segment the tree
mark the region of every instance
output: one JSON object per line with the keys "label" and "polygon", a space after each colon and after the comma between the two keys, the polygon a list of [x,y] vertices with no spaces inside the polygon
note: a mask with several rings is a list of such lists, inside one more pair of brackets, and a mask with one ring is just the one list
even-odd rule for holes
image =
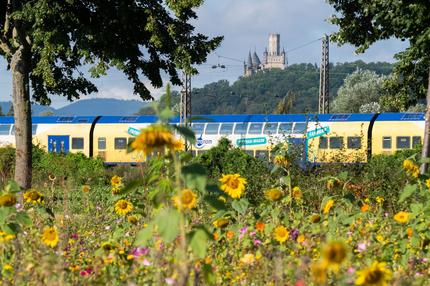
{"label": "tree", "polygon": [[296,99],[296,93],[289,91],[286,96],[279,101],[273,112],[275,114],[286,114],[291,113],[292,109],[293,109],[294,103]]}
{"label": "tree", "polygon": [[[415,91],[417,96],[422,95],[427,91],[427,104],[425,120],[425,130],[422,157],[427,159],[430,154],[430,59],[430,24],[430,2],[422,0],[399,1],[395,0],[379,0],[375,1],[357,0],[346,1],[342,0],[328,0],[328,3],[332,4],[337,13],[331,18],[331,22],[339,26],[340,30],[332,35],[332,39],[341,44],[350,43],[358,47],[357,52],[364,52],[369,46],[377,41],[394,37],[403,40],[409,40],[410,46],[404,51],[399,53],[395,56],[399,61],[395,68],[395,72],[398,76],[398,85],[403,87],[405,91]],[[428,164],[423,163],[421,173],[427,172]]]}
{"label": "tree", "polygon": [[146,100],[152,98],[141,77],[146,76],[154,87],[162,87],[161,71],[169,76],[172,83],[177,85],[181,83],[176,69],[183,69],[190,74],[197,71],[190,65],[204,62],[209,52],[216,48],[223,38],[219,37],[211,39],[201,34],[194,32],[194,28],[189,22],[197,17],[193,9],[202,4],[203,0],[134,0],[90,1],[74,0],[67,1],[25,0],[3,0],[0,5],[0,54],[5,58],[12,73],[14,115],[16,130],[16,156],[15,179],[23,189],[31,186],[31,120],[30,87],[34,101],[44,104],[50,104],[49,96],[55,94],[64,96],[71,100],[96,91],[96,87],[78,68],[84,65],[90,66],[89,73],[91,77],[99,77],[106,74],[107,70],[112,67],[122,71],[134,85],[134,92]]}
{"label": "tree", "polygon": [[360,112],[360,107],[366,104],[374,103],[378,103],[380,98],[383,93],[383,83],[386,78],[386,76],[376,74],[375,72],[366,70],[358,70],[344,78],[344,84],[339,89],[336,97],[333,102],[333,112],[346,113],[356,113]]}

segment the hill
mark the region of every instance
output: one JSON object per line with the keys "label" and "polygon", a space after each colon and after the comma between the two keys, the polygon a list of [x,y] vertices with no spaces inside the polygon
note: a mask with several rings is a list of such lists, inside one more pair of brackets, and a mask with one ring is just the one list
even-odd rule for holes
{"label": "hill", "polygon": [[[48,113],[60,116],[72,116],[74,115],[79,116],[114,115],[122,116],[129,115],[133,115],[147,104],[146,102],[135,100],[102,99],[98,98],[99,99],[94,99],[80,100],[58,109],[52,108],[52,107],[35,104],[32,105],[32,114],[35,116],[42,116]],[[0,102],[0,106],[3,114],[7,114],[11,106],[11,102]]]}
{"label": "hill", "polygon": [[[192,114],[227,114],[250,113],[272,113],[279,102],[286,97],[290,103],[289,113],[315,112],[318,108],[319,78],[319,68],[316,64],[304,63],[290,65],[284,70],[272,70],[258,73],[250,77],[241,77],[231,85],[227,80],[222,80],[208,84],[201,88],[194,88],[192,91]],[[393,68],[392,64],[384,62],[370,63],[366,63],[362,61],[355,62],[330,64],[330,76],[329,81],[331,102],[342,84],[346,76],[358,69],[365,69],[374,71],[378,74],[390,74]],[[178,104],[179,100],[179,93],[172,93],[172,102],[173,106]],[[149,108],[145,108],[139,111],[140,114],[146,114],[150,112]],[[161,97],[161,102],[165,101],[165,97]]]}

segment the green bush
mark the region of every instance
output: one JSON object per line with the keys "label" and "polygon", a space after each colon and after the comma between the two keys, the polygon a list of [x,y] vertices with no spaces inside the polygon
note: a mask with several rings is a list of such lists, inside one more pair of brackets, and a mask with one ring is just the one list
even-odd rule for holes
{"label": "green bush", "polygon": [[242,150],[238,148],[233,148],[229,140],[225,138],[222,138],[217,146],[211,149],[194,159],[198,163],[202,164],[206,168],[210,180],[214,183],[218,183],[218,179],[221,178],[222,174],[229,174],[238,173],[247,180],[247,188],[245,197],[252,201],[258,201],[263,197],[265,189],[269,188],[273,184],[273,179],[268,168],[267,163],[248,155]]}

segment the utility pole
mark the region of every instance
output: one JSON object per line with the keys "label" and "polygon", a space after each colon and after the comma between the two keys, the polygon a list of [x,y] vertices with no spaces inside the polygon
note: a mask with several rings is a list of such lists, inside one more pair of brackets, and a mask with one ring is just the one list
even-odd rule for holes
{"label": "utility pole", "polygon": [[318,113],[329,113],[329,35],[324,35],[322,39],[322,55],[320,69],[320,75],[319,98],[319,106]]}
{"label": "utility pole", "polygon": [[[180,104],[180,125],[183,126],[189,126],[191,125],[190,121],[191,115],[191,75],[185,71],[183,73],[183,87],[181,91]],[[186,141],[185,144],[185,149],[186,151],[190,148],[189,147]]]}

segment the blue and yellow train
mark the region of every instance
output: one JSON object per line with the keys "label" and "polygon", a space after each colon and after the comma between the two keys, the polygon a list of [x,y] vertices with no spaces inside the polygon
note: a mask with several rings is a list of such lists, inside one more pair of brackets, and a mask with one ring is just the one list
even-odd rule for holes
{"label": "blue and yellow train", "polygon": [[[241,148],[250,155],[260,158],[269,158],[273,147],[279,143],[286,143],[290,146],[296,146],[302,150],[303,160],[309,163],[354,162],[365,162],[374,154],[393,154],[396,150],[409,149],[422,143],[422,137],[424,133],[424,113],[380,113],[376,114],[317,114],[271,115],[215,115],[199,116],[199,120],[194,120],[191,126],[198,138],[190,150],[195,154],[200,154],[216,145],[222,137],[227,137],[233,145]],[[127,145],[138,134],[139,130],[158,120],[155,116],[67,116],[63,117],[33,117],[32,133],[34,143],[44,147],[48,152],[81,152],[90,157],[100,156],[107,164],[133,163],[146,161],[146,157],[138,152],[127,153]],[[14,126],[13,117],[0,117],[0,146],[14,145]],[[170,124],[178,124],[178,118],[173,118]]]}

